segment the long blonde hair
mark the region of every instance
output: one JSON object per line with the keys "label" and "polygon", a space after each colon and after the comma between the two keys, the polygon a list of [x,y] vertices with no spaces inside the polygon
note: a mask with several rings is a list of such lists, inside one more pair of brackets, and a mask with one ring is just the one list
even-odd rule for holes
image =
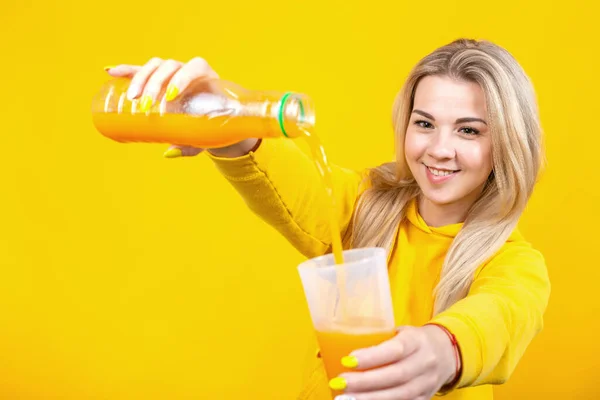
{"label": "long blonde hair", "polygon": [[371,169],[368,174],[369,188],[364,191],[359,200],[344,242],[353,247],[379,246],[391,249],[398,225],[404,220],[406,207],[412,199],[417,198],[421,192],[405,160],[404,140],[413,106],[414,94],[419,81],[425,76],[438,75],[479,84],[485,93],[489,124],[492,134],[493,170],[480,196],[471,208],[461,230],[454,239],[445,258],[439,283],[436,288],[434,313],[439,313],[467,295],[477,268],[492,257],[506,241],[516,226],[536,183],[543,161],[540,123],[535,95],[531,82],[517,61],[504,49],[487,41],[460,39],[435,50],[424,58],[414,67],[394,102],[393,113],[393,124],[396,136],[396,161]]}

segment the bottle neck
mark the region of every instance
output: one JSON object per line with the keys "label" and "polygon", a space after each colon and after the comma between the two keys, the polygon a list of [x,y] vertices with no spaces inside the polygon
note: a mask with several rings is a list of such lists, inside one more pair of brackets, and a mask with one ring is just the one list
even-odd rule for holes
{"label": "bottle neck", "polygon": [[311,104],[310,99],[306,96],[302,94],[291,92],[287,92],[281,97],[277,111],[277,121],[280,132],[284,137],[293,138],[303,135],[305,131],[309,131],[313,129],[314,125],[314,113]]}

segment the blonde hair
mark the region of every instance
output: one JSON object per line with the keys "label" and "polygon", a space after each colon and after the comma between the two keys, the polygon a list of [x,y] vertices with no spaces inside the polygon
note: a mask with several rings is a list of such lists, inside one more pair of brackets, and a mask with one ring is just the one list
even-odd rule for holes
{"label": "blonde hair", "polygon": [[492,140],[493,170],[480,196],[471,208],[461,230],[454,239],[445,258],[439,282],[435,290],[435,315],[467,295],[477,268],[500,249],[516,226],[536,183],[543,162],[540,125],[535,95],[531,82],[517,61],[504,49],[490,42],[460,39],[435,50],[421,60],[412,70],[395,101],[393,109],[393,122],[397,145],[396,161],[371,169],[368,174],[369,187],[361,195],[345,239],[346,244],[352,247],[380,246],[391,249],[396,230],[405,217],[405,210],[410,201],[418,197],[421,192],[405,160],[404,141],[417,85],[424,76],[436,75],[479,84],[484,91]]}

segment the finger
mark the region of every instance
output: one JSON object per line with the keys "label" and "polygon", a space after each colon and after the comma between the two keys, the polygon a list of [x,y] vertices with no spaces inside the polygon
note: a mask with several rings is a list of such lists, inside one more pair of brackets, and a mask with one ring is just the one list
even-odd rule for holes
{"label": "finger", "polygon": [[345,380],[345,387],[347,392],[360,393],[369,392],[386,389],[408,383],[412,380],[421,375],[427,373],[428,368],[427,360],[424,360],[420,353],[413,353],[412,355],[399,362],[378,368],[362,372],[350,372],[341,374],[340,378]]}
{"label": "finger", "polygon": [[110,75],[114,77],[131,77],[137,73],[141,68],[141,66],[138,66],[122,64],[120,65],[112,66],[108,66],[104,68],[106,72]]}
{"label": "finger", "polygon": [[435,388],[435,383],[432,382],[432,378],[424,375],[421,375],[403,385],[365,393],[357,393],[348,391],[343,395],[337,396],[334,400],[428,400],[437,392],[438,388]]}
{"label": "finger", "polygon": [[182,67],[172,78],[167,89],[167,101],[173,100],[175,98],[182,92],[194,81],[200,79],[207,79],[219,78],[216,73],[205,60],[199,57],[196,57],[191,60]]}
{"label": "finger", "polygon": [[144,108],[149,109],[159,96],[174,74],[182,67],[182,63],[174,60],[167,60],[160,65],[149,78],[144,88],[141,102]]}
{"label": "finger", "polygon": [[196,156],[197,155],[204,151],[204,149],[194,147],[190,146],[170,146],[167,150],[163,155],[166,158],[190,157]]}
{"label": "finger", "polygon": [[390,364],[398,361],[410,355],[416,351],[420,342],[417,329],[410,327],[406,327],[400,329],[397,335],[391,339],[374,346],[354,351],[347,357],[343,358],[342,363],[346,366],[355,368],[358,370],[365,370]]}
{"label": "finger", "polygon": [[155,57],[148,61],[133,77],[130,84],[127,94],[128,99],[132,100],[138,97],[142,92],[146,83],[150,77],[154,72],[162,63],[161,59]]}

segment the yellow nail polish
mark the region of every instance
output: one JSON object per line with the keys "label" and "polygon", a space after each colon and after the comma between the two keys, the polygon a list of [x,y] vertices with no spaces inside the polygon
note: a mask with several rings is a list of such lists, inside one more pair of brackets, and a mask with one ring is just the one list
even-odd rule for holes
{"label": "yellow nail polish", "polygon": [[115,65],[108,65],[110,66],[106,66],[105,65],[104,70],[107,71],[116,67]]}
{"label": "yellow nail polish", "polygon": [[162,155],[166,158],[174,158],[181,157],[182,155],[182,150],[179,148],[173,148],[168,150]]}
{"label": "yellow nail polish", "polygon": [[341,358],[341,365],[347,368],[356,368],[358,365],[358,360],[356,357],[352,356],[345,356]]}
{"label": "yellow nail polish", "polygon": [[147,95],[146,95],[141,99],[140,106],[140,111],[146,113],[144,112],[148,112],[152,106],[153,100],[151,96]]}
{"label": "yellow nail polish", "polygon": [[345,389],[347,386],[346,380],[344,378],[340,377],[335,377],[337,378],[334,378],[329,381],[329,385],[331,389],[340,391]]}
{"label": "yellow nail polish", "polygon": [[169,85],[166,92],[166,100],[169,101],[173,100],[179,93],[179,89],[174,85]]}

